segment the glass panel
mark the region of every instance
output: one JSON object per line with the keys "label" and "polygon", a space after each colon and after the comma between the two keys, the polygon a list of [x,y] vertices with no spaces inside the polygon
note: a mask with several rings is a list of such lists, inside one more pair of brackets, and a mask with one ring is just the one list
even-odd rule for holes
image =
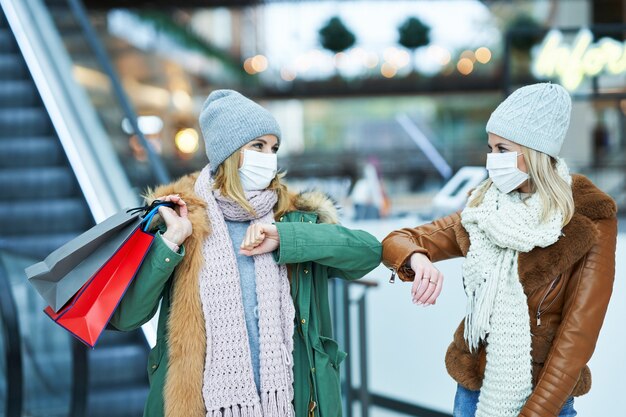
{"label": "glass panel", "polygon": [[37,261],[36,260],[0,252],[0,261],[8,273],[12,293],[18,308],[19,323],[22,341],[24,373],[24,403],[23,414],[35,417],[63,417],[68,415],[70,402],[72,366],[70,336],[42,312],[45,307],[44,301],[26,280],[23,269]]}

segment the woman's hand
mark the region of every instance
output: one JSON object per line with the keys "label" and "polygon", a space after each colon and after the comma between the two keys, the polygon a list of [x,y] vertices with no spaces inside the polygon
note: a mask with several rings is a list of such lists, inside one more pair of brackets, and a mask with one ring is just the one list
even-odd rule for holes
{"label": "woman's hand", "polygon": [[437,299],[441,292],[443,281],[443,275],[433,264],[426,255],[419,253],[414,253],[410,259],[410,266],[416,275],[412,287],[412,300],[414,304],[422,305],[426,306],[435,304]]}
{"label": "woman's hand", "polygon": [[179,195],[168,195],[168,196],[156,198],[159,200],[171,202],[176,204],[179,212],[171,208],[163,206],[159,207],[158,212],[165,222],[167,230],[163,234],[163,238],[179,246],[183,243],[185,239],[191,235],[192,231],[192,225],[188,218],[188,209],[185,202],[181,199]]}
{"label": "woman's hand", "polygon": [[274,224],[255,223],[257,224],[250,225],[246,233],[246,235],[240,247],[241,248],[240,253],[249,256],[267,253],[276,250],[280,244],[280,239],[277,228]]}

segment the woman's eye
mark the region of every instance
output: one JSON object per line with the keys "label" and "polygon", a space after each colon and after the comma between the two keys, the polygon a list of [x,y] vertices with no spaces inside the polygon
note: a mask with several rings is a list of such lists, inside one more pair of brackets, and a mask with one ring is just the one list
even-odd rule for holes
{"label": "woman's eye", "polygon": [[262,149],[263,148],[263,144],[259,143],[256,143],[252,146],[258,149]]}
{"label": "woman's eye", "polygon": [[277,153],[279,149],[280,148],[276,147],[272,149],[273,153]]}

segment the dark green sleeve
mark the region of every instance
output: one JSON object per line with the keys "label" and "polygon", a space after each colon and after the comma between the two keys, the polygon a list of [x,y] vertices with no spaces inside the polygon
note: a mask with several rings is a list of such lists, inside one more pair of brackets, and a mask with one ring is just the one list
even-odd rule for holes
{"label": "dark green sleeve", "polygon": [[280,246],[275,255],[277,263],[282,264],[313,262],[329,267],[329,276],[338,276],[348,279],[356,279],[360,278],[378,266],[381,260],[382,245],[375,237],[365,231],[349,229],[340,225],[300,223],[276,223],[280,239]]}
{"label": "dark green sleeve", "polygon": [[137,329],[150,320],[156,312],[165,286],[175,268],[184,256],[184,246],[180,248],[178,253],[173,252],[164,242],[161,236],[161,232],[157,232],[155,239],[135,278],[127,290],[110,321],[110,325],[119,330],[126,331]]}

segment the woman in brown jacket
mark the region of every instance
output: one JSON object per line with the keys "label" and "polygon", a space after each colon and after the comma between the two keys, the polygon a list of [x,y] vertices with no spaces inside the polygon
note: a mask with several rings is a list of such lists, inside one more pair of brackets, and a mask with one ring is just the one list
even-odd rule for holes
{"label": "woman in brown jacket", "polygon": [[591,376],[587,363],[592,355],[611,295],[614,276],[617,225],[615,202],[583,176],[570,174],[565,163],[558,155],[569,124],[572,100],[563,88],[554,84],[536,84],[518,89],[493,112],[487,126],[489,152],[487,159],[489,178],[472,192],[464,210],[422,226],[394,231],[383,242],[383,262],[404,281],[413,281],[412,297],[415,304],[433,305],[441,290],[443,276],[431,263],[456,257],[464,257],[463,282],[468,299],[466,316],[457,330],[446,356],[447,371],[458,384],[454,408],[454,417],[510,416],[537,417],[574,417],[573,398],[587,393],[591,385]]}

